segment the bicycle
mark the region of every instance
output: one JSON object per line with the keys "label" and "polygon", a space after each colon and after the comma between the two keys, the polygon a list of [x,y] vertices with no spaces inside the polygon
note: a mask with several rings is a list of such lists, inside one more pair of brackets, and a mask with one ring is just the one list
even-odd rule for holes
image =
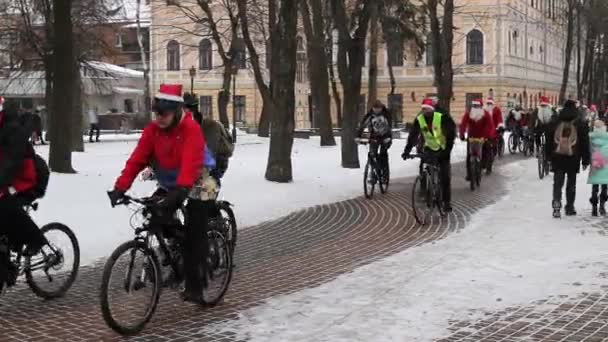
{"label": "bicycle", "polygon": [[483,146],[486,140],[483,138],[468,138],[469,160],[469,168],[470,172],[469,177],[470,188],[472,192],[481,185],[482,171],[482,166]]}
{"label": "bicycle", "polygon": [[[35,295],[46,300],[62,297],[70,288],[76,279],[80,263],[80,250],[76,236],[70,228],[63,224],[55,222],[47,224],[40,228],[46,240],[39,254],[32,256],[26,255],[25,246],[14,244],[5,236],[0,236],[0,249],[8,253],[8,276],[4,284],[0,283],[0,296],[9,288],[15,286],[18,278],[24,275],[28,285]],[[29,213],[38,209],[38,203],[32,202],[23,205],[23,210]],[[68,238],[69,243],[58,243],[52,238],[56,232]],[[74,254],[71,259],[65,252],[68,245],[72,248]],[[47,290],[42,282],[43,278],[55,287]],[[64,265],[72,266],[69,270],[63,270]]]}
{"label": "bicycle", "polygon": [[376,184],[378,184],[382,194],[385,194],[388,190],[390,182],[390,169],[388,165],[384,168],[380,166],[380,162],[378,160],[377,152],[372,150],[371,144],[377,143],[379,141],[372,139],[360,139],[358,144],[365,145],[369,145],[368,159],[364,171],[363,185],[364,189],[364,194],[367,199],[371,199],[373,196]]}
{"label": "bicycle", "polygon": [[441,189],[439,164],[438,157],[428,154],[415,154],[407,156],[409,159],[420,158],[424,164],[422,173],[416,177],[412,190],[412,207],[415,219],[419,225],[426,225],[435,209],[439,212],[440,218],[445,216],[444,208],[442,207],[443,201],[443,194]]}
{"label": "bicycle", "polygon": [[540,135],[540,145],[537,150],[537,157],[538,171],[539,179],[542,179],[541,180],[546,176],[548,176],[550,172],[550,168],[548,160],[546,160],[545,147],[545,135],[544,133]]}
{"label": "bicycle", "polygon": [[502,132],[498,132],[497,137],[496,145],[494,149],[494,155],[500,159],[504,156],[505,150],[505,146],[504,133]]}
{"label": "bicycle", "polygon": [[[139,207],[132,216],[131,224],[134,229],[135,238],[120,245],[112,254],[105,265],[102,277],[100,296],[102,315],[107,325],[116,332],[125,335],[131,335],[139,333],[151,319],[156,309],[163,287],[178,288],[184,280],[183,261],[181,252],[185,237],[185,221],[182,217],[184,209],[179,209],[171,218],[167,219],[155,209],[159,197],[135,198],[127,196],[122,200],[112,206],[134,204]],[[204,262],[205,275],[203,280],[208,284],[203,291],[204,305],[215,306],[221,301],[228,289],[231,281],[233,268],[231,244],[227,239],[229,227],[210,219],[208,233],[209,249],[207,258]],[[126,296],[119,297],[118,304],[126,307],[114,308],[110,300],[110,295],[114,293],[113,289],[125,290]],[[143,301],[131,298],[139,294],[150,296]],[[111,283],[113,274],[118,274],[119,278],[116,284]],[[136,217],[141,217],[143,222],[136,224],[132,221]],[[162,267],[168,268],[168,276],[163,275]],[[127,322],[120,321],[124,313]],[[127,260],[119,261],[126,254]],[[135,310],[139,313],[130,312]]]}
{"label": "bicycle", "polygon": [[520,147],[520,152],[522,152],[526,157],[531,156],[534,154],[534,139],[533,132],[529,131],[527,127],[524,127],[522,136],[523,135]]}

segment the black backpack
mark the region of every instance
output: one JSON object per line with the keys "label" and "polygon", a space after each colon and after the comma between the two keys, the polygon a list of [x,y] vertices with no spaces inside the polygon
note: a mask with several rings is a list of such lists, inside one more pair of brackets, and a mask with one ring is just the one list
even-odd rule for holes
{"label": "black backpack", "polygon": [[39,155],[35,153],[33,158],[36,175],[36,184],[32,190],[32,195],[37,199],[41,198],[45,196],[49,181],[50,175],[50,170],[46,161]]}

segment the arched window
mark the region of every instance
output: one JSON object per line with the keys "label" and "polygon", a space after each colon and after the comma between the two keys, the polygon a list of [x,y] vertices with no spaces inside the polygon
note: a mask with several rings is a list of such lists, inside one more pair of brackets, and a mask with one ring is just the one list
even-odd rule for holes
{"label": "arched window", "polygon": [[478,65],[483,64],[483,34],[478,30],[474,29],[467,34],[467,64],[472,65]]}
{"label": "arched window", "polygon": [[199,44],[199,70],[211,70],[213,66],[212,63],[212,45],[210,39],[202,39]]}
{"label": "arched window", "polygon": [[167,70],[172,71],[176,71],[180,70],[180,47],[178,42],[174,40],[171,40],[167,45]]}
{"label": "arched window", "polygon": [[426,38],[426,44],[425,48],[426,58],[426,65],[428,66],[433,65],[433,60],[434,56],[433,51],[433,38],[432,34],[428,34]]}

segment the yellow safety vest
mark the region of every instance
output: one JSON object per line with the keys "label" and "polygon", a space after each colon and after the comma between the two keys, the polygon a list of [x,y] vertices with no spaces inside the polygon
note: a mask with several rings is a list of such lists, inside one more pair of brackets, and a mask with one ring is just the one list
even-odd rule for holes
{"label": "yellow safety vest", "polygon": [[427,124],[423,114],[419,115],[417,120],[419,124],[420,129],[425,140],[425,146],[433,151],[445,150],[446,146],[446,139],[443,133],[441,125],[442,121],[442,114],[438,112],[434,112],[433,116],[432,127],[432,133]]}

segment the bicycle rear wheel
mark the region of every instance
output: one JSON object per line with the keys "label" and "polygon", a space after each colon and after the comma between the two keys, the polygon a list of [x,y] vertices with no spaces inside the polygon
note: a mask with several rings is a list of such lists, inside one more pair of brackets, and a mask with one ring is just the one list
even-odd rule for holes
{"label": "bicycle rear wheel", "polygon": [[223,227],[227,230],[226,234],[226,238],[230,246],[231,252],[233,256],[236,247],[237,239],[237,225],[234,213],[229,203],[224,201],[218,201],[217,204],[221,216]]}
{"label": "bicycle rear wheel", "polygon": [[365,166],[364,175],[363,185],[364,187],[364,193],[366,198],[370,199],[373,197],[376,181],[375,173],[369,160],[368,161]]}
{"label": "bicycle rear wheel", "polygon": [[426,180],[423,178],[428,178],[428,174],[427,177],[417,176],[414,182],[412,190],[412,197],[411,195],[413,213],[416,220],[420,225],[425,225],[428,221],[431,216],[434,204],[434,199],[427,183],[426,185],[426,189],[422,190],[420,189],[422,186],[422,182]]}
{"label": "bicycle rear wheel", "polygon": [[207,286],[203,292],[203,299],[206,305],[214,306],[218,304],[224,296],[228,289],[232,278],[232,254],[229,243],[223,233],[217,229],[213,229],[208,232],[209,247],[208,254],[208,259],[205,265],[205,273]]}
{"label": "bicycle rear wheel", "polygon": [[161,266],[155,253],[144,242],[132,240],[125,243],[117,248],[106,262],[102,277],[100,296],[101,308],[103,319],[110,328],[123,335],[131,335],[139,333],[151,319],[156,309],[160,297],[162,284]]}
{"label": "bicycle rear wheel", "polygon": [[476,187],[479,188],[481,184],[482,174],[482,167],[481,162],[480,160],[476,158],[475,160],[476,174],[475,183],[476,181]]}
{"label": "bicycle rear wheel", "polygon": [[470,190],[473,191],[476,189],[477,181],[477,168],[476,164],[475,159],[472,155],[470,158],[469,164],[470,164],[469,168],[470,172],[469,177],[469,182]]}
{"label": "bicycle rear wheel", "polygon": [[[73,284],[78,274],[80,259],[80,251],[78,242],[76,237],[70,228],[60,223],[53,223],[43,226],[40,230],[48,242],[42,249],[39,255],[25,258],[25,270],[26,282],[33,292],[38,296],[45,299],[51,299],[63,296]],[[64,266],[70,267],[64,270]]]}

